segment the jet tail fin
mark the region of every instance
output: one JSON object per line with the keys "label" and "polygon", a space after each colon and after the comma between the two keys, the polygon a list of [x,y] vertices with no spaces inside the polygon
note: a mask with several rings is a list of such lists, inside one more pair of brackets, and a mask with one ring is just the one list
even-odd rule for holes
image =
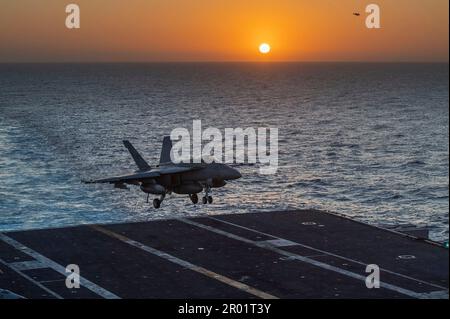
{"label": "jet tail fin", "polygon": [[170,157],[172,146],[172,142],[170,138],[170,136],[165,136],[163,139],[161,155],[160,156],[160,164],[167,163],[171,163],[171,155]]}
{"label": "jet tail fin", "polygon": [[129,141],[125,140],[123,142],[124,145],[128,150],[132,156],[135,162],[139,169],[143,171],[148,170],[152,169],[151,168],[148,164],[142,157],[138,152],[132,145]]}

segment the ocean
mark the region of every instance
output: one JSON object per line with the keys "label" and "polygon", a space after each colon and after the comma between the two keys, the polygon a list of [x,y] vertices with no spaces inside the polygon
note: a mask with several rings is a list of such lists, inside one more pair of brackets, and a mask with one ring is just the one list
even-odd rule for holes
{"label": "ocean", "polygon": [[[374,225],[412,224],[432,227],[431,238],[440,241],[448,240],[449,202],[449,106],[448,64],[366,63],[163,63],[105,64],[0,64],[0,231],[63,226],[90,223],[126,222],[185,216],[310,208],[334,211]],[[275,127],[279,129],[279,167],[276,175],[260,175],[257,165],[242,165],[238,167],[244,177],[213,191],[214,203],[210,205],[193,205],[186,195],[169,196],[158,210],[145,202],[146,196],[136,186],[128,190],[115,189],[110,185],[85,185],[81,180],[125,173],[136,169],[131,157],[121,143],[123,139],[129,139],[152,165],[158,162],[162,138],[178,126],[192,129],[192,120],[202,120],[202,127]]]}

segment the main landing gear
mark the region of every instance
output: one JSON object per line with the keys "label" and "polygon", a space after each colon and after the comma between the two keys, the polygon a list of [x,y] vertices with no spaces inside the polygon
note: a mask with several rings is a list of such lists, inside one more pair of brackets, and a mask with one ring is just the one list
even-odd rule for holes
{"label": "main landing gear", "polygon": [[203,196],[202,201],[203,204],[208,204],[206,203],[210,204],[214,201],[213,200],[212,196],[209,195],[210,190],[210,186],[208,184],[205,188],[205,196]]}
{"label": "main landing gear", "polygon": [[213,200],[212,196],[208,195],[209,196],[204,196],[202,199],[202,203],[204,204],[208,204],[206,203],[210,204],[214,201]]}
{"label": "main landing gear", "polygon": [[198,202],[198,195],[194,193],[195,194],[190,194],[189,196],[193,204],[197,204]]}
{"label": "main landing gear", "polygon": [[[214,201],[213,200],[212,196],[209,195],[210,187],[208,186],[206,187],[205,188],[205,196],[202,197],[202,203],[205,204],[210,204]],[[198,195],[194,193],[195,194],[189,194],[189,196],[193,204],[197,204],[199,200]]]}
{"label": "main landing gear", "polygon": [[160,208],[161,204],[163,201],[165,197],[165,194],[162,194],[159,199],[157,198],[156,197],[153,201],[153,205],[155,209]]}

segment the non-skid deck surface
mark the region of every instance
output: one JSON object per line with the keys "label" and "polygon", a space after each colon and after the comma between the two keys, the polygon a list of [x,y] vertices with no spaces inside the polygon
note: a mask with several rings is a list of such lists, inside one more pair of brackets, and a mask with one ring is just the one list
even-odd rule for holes
{"label": "non-skid deck surface", "polygon": [[[65,228],[0,233],[0,287],[27,298],[448,298],[449,255],[447,249],[419,240],[363,224],[322,211],[305,210],[300,211],[255,213],[154,221],[124,224],[80,226]],[[366,266],[370,264],[377,265],[381,270],[380,274],[381,288],[368,289],[366,285]],[[66,267],[74,263],[80,268],[81,284],[80,289],[66,287]]]}

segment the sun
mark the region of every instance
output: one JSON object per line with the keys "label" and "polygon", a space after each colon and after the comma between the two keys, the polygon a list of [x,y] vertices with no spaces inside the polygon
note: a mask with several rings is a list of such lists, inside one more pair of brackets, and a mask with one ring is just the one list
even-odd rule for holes
{"label": "sun", "polygon": [[259,52],[263,54],[268,54],[271,50],[271,49],[270,45],[266,43],[261,43],[263,44],[260,44],[259,48]]}

